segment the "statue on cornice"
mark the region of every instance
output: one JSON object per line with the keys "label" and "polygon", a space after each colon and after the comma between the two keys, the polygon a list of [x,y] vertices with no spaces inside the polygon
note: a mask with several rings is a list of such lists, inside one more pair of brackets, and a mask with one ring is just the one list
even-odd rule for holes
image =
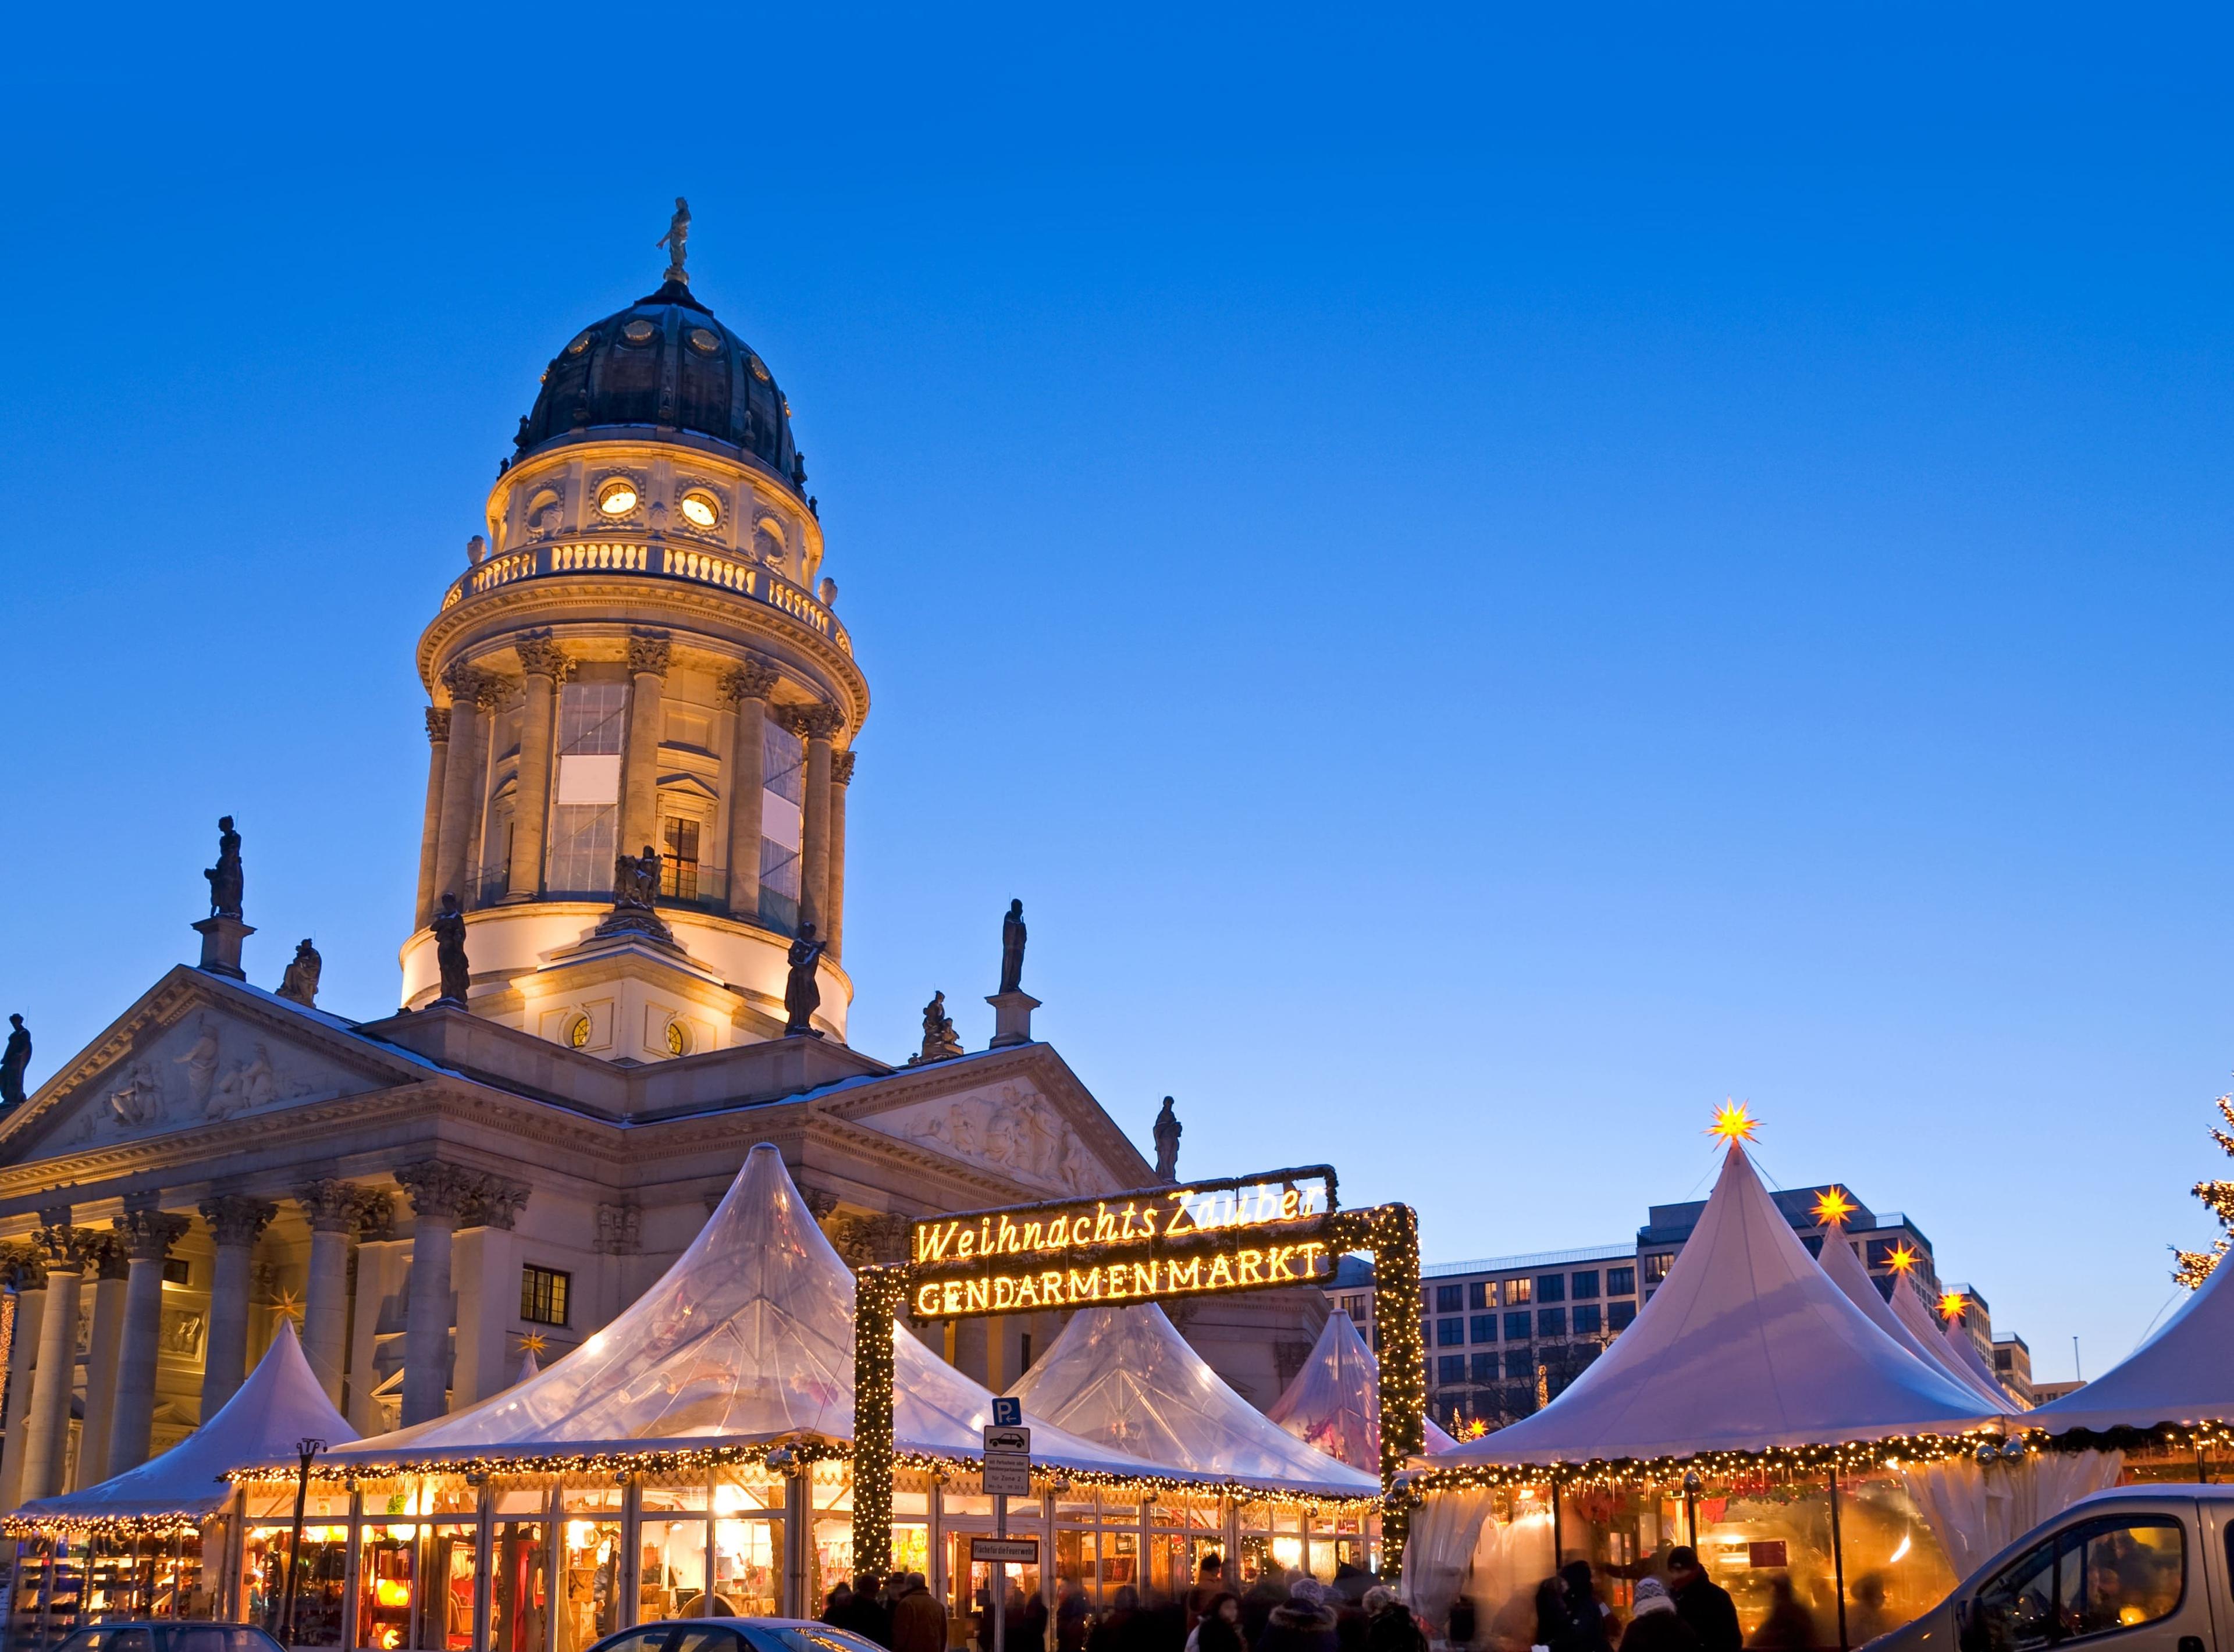
{"label": "statue on cornice", "polygon": [[667,280],[688,284],[689,278],[685,266],[687,257],[687,241],[690,228],[691,216],[685,198],[677,197],[669,231],[655,245],[656,248],[664,248],[670,252],[670,263],[664,275]]}
{"label": "statue on cornice", "polygon": [[1163,1100],[1161,1109],[1154,1120],[1153,1134],[1156,1148],[1155,1172],[1159,1181],[1168,1183],[1177,1181],[1176,1166],[1183,1126],[1175,1115],[1173,1097],[1167,1095]]}
{"label": "statue on cornice", "polygon": [[32,1042],[21,1014],[11,1014],[9,1018],[11,1028],[0,1057],[0,1108],[12,1108],[22,1105],[26,1099],[25,1076],[32,1051]]}
{"label": "statue on cornice", "polygon": [[998,992],[1004,994],[1021,991],[1021,975],[1027,939],[1027,928],[1023,920],[1021,899],[1013,899],[1003,924],[1003,958]]}
{"label": "statue on cornice", "polygon": [[307,1008],[315,1008],[315,999],[322,971],[322,958],[309,937],[300,942],[295,957],[287,966],[276,995]]}
{"label": "statue on cornice", "polygon": [[918,1062],[925,1062],[957,1056],[964,1053],[951,1019],[944,1012],[943,990],[937,990],[923,1011],[923,1039]]}
{"label": "statue on cornice", "polygon": [[815,925],[810,922],[802,924],[787,952],[788,970],[785,990],[787,1017],[784,1036],[823,1036],[812,1024],[812,1018],[821,1000],[815,973],[827,943],[815,939]]}
{"label": "statue on cornice", "polygon": [[617,909],[651,911],[661,887],[662,858],[652,845],[646,844],[640,857],[620,853],[616,859],[614,904]]}
{"label": "statue on cornice", "polygon": [[211,916],[239,918],[242,915],[244,880],[240,852],[241,837],[234,828],[233,818],[228,815],[219,819],[219,850],[217,865],[205,871],[211,890]]}
{"label": "statue on cornice", "polygon": [[435,940],[441,989],[437,1002],[465,1007],[469,989],[470,970],[466,950],[466,919],[458,898],[454,892],[445,892],[441,898],[441,909],[430,924]]}

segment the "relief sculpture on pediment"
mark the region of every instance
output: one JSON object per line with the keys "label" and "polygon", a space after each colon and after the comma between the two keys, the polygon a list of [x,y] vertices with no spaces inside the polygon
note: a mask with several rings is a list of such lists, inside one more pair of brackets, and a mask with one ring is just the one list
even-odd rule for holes
{"label": "relief sculpture on pediment", "polygon": [[1104,1176],[1072,1126],[1052,1105],[1026,1085],[1010,1082],[987,1093],[975,1093],[877,1119],[878,1125],[949,1154],[1003,1172],[1016,1179],[1065,1192],[1088,1192],[1103,1183]]}
{"label": "relief sculpture on pediment", "polygon": [[133,1051],[95,1081],[90,1100],[75,1104],[55,1138],[62,1146],[75,1147],[229,1119],[288,1100],[344,1091],[347,1075],[283,1043],[277,1052],[257,1028],[236,1025],[205,1013]]}

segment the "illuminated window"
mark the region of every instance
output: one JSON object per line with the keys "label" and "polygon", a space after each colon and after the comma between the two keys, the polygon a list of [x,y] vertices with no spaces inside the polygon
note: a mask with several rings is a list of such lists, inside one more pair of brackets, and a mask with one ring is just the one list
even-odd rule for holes
{"label": "illuminated window", "polygon": [[695,902],[700,896],[701,837],[702,821],[686,817],[667,816],[662,822],[663,850],[660,894],[667,898]]}
{"label": "illuminated window", "polygon": [[679,1057],[688,1054],[690,1048],[690,1040],[687,1026],[680,1021],[670,1021],[664,1030],[664,1042],[670,1055]]}
{"label": "illuminated window", "polygon": [[702,490],[693,490],[683,494],[679,506],[686,520],[701,528],[713,528],[720,520],[720,509],[718,502],[712,494]]}
{"label": "illuminated window", "polygon": [[658,330],[650,322],[642,318],[630,322],[623,330],[623,337],[631,344],[641,345],[648,343],[655,336]]}
{"label": "illuminated window", "polygon": [[578,1050],[586,1048],[590,1041],[592,1028],[591,1020],[586,1015],[577,1015],[567,1027],[566,1041],[570,1047]]}
{"label": "illuminated window", "polygon": [[1663,1252],[1647,1256],[1643,1260],[1644,1278],[1647,1284],[1656,1284],[1665,1279],[1673,1260],[1673,1253]]}
{"label": "illuminated window", "polygon": [[525,1322],[563,1327],[568,1324],[569,1290],[572,1277],[567,1273],[532,1264],[523,1266],[519,1317]]}
{"label": "illuminated window", "polygon": [[1632,1266],[1608,1269],[1606,1275],[1605,1287],[1608,1296],[1634,1296],[1636,1287],[1636,1270]]}
{"label": "illuminated window", "polygon": [[635,483],[625,479],[615,478],[602,484],[597,494],[597,502],[601,512],[609,516],[616,517],[626,514],[635,507],[638,496]]}
{"label": "illuminated window", "polygon": [[1508,1306],[1523,1306],[1532,1301],[1532,1281],[1524,1277],[1509,1279],[1504,1282],[1504,1302]]}

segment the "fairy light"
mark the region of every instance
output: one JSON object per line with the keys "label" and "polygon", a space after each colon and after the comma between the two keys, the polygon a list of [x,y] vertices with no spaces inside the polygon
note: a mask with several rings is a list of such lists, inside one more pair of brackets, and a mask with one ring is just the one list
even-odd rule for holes
{"label": "fairy light", "polygon": [[1731,1144],[1754,1141],[1760,1121],[1751,1115],[1747,1104],[1728,1100],[1715,1112],[1713,1121],[1705,1133]]}

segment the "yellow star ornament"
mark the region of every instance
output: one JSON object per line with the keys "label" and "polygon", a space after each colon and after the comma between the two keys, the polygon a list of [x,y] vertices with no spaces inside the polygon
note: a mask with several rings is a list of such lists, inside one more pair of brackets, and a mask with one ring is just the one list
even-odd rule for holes
{"label": "yellow star ornament", "polygon": [[1948,1291],[1941,1296],[1938,1305],[1939,1311],[1943,1318],[1950,1322],[1958,1322],[1963,1318],[1964,1311],[1964,1303],[1963,1296],[1958,1292]]}
{"label": "yellow star ornament", "polygon": [[1813,1207],[1813,1213],[1819,1225],[1831,1226],[1843,1225],[1858,1207],[1839,1187],[1832,1186],[1819,1196]]}
{"label": "yellow star ornament", "polygon": [[1753,1141],[1760,1122],[1751,1115],[1746,1105],[1729,1100],[1715,1110],[1713,1121],[1705,1133],[1731,1143]]}
{"label": "yellow star ornament", "polygon": [[1898,1276],[1906,1276],[1916,1265],[1921,1257],[1904,1239],[1886,1258],[1887,1263]]}

